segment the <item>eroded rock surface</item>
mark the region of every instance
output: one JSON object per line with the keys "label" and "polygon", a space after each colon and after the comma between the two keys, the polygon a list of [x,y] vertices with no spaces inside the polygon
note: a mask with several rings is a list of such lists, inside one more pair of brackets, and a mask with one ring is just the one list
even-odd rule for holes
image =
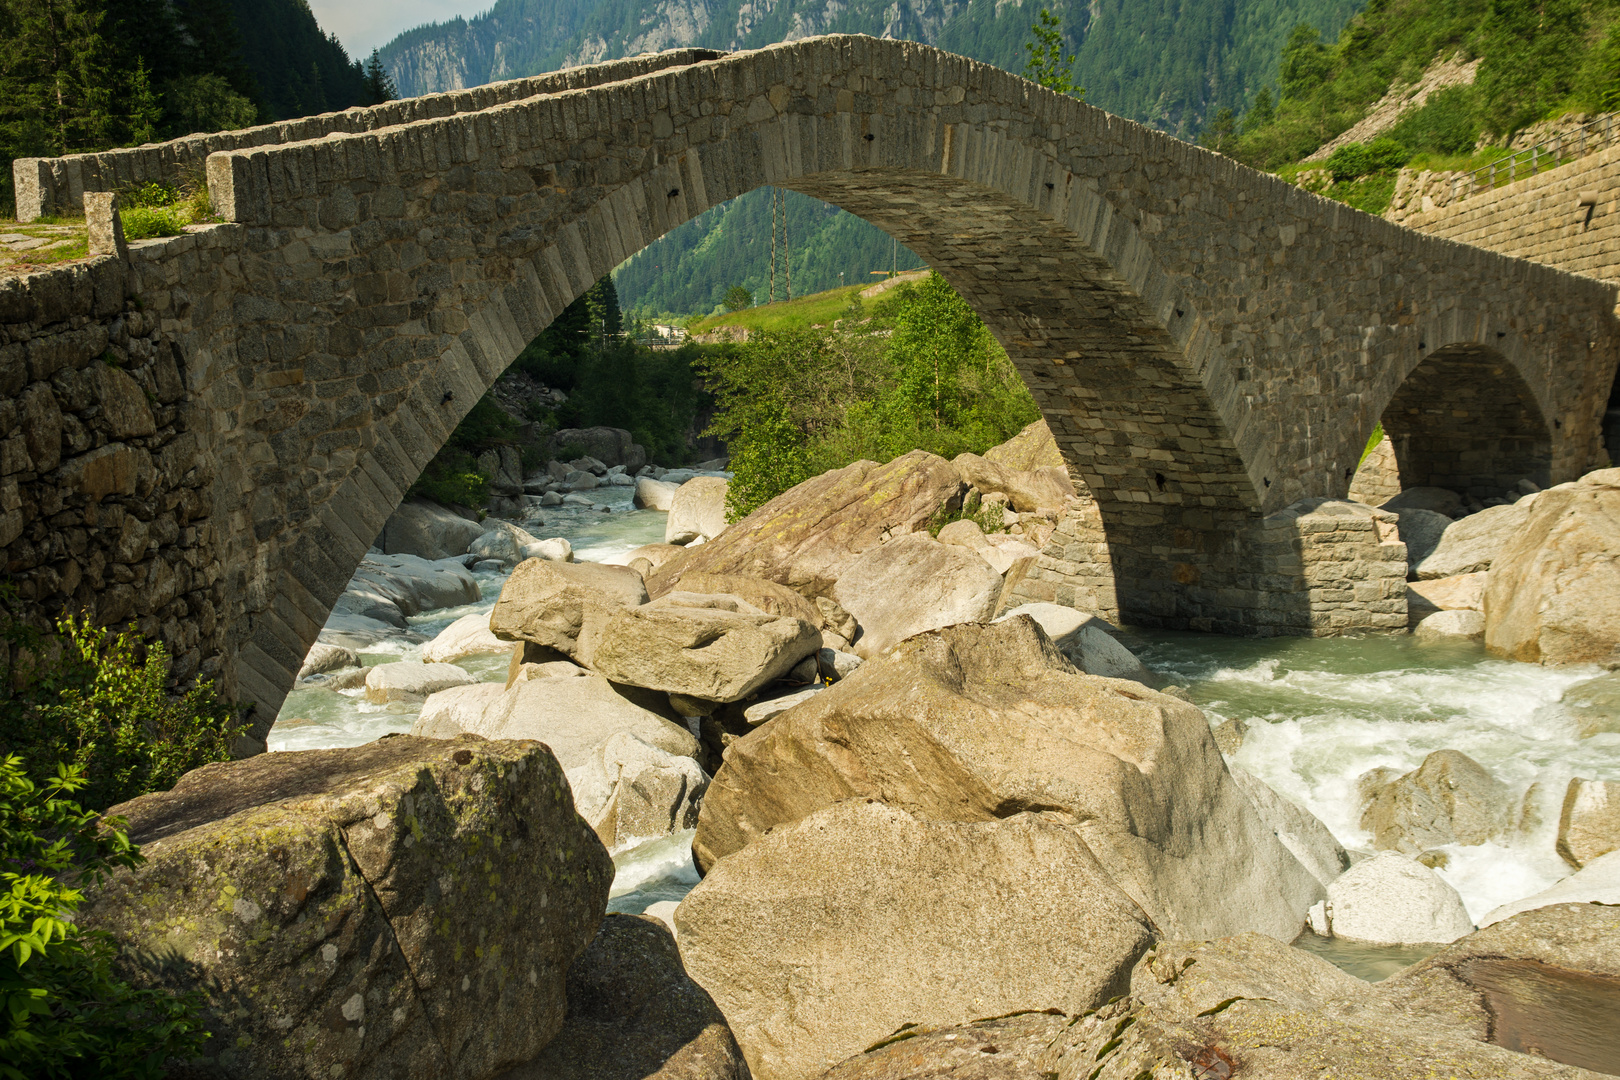
{"label": "eroded rock surface", "polygon": [[675,911],[682,955],[692,976],[711,993],[728,1019],[756,1080],[810,1080],[907,1023],[935,1024],[1029,1008],[1056,1008],[1072,1013],[1092,1007],[1123,989],[1123,977],[1153,937],[1145,914],[1114,885],[1075,830],[1039,814],[1020,814],[1002,821],[924,822],[897,808],[853,799],[781,828],[715,866]]}
{"label": "eroded rock surface", "polygon": [[705,798],[693,850],[700,867],[710,868],[781,827],[846,798],[871,798],[933,821],[984,822],[1028,810],[1049,811],[1070,824],[1122,891],[1134,899],[1165,934],[1209,937],[1254,928],[1292,941],[1309,906],[1324,895],[1321,885],[1282,845],[1230,777],[1199,708],[1130,682],[1085,675],[1074,669],[1032,620],[1022,618],[987,626],[960,625],[916,636],[730,745]]}
{"label": "eroded rock surface", "polygon": [[269,1077],[484,1078],[532,1057],[563,1027],[565,974],[597,930],[614,872],[606,851],[574,811],[560,767],[544,747],[532,742],[440,741],[394,736],[357,748],[269,754],[192,771],[171,790],[114,807],[149,861],[139,871],[119,873],[92,895],[85,924],[111,932],[122,946],[120,965],[138,984],[203,990],[209,1002],[203,1074],[247,1080]]}

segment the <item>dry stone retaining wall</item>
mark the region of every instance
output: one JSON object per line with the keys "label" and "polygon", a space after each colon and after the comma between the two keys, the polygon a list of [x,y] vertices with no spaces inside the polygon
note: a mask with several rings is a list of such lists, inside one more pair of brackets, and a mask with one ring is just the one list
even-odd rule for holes
{"label": "dry stone retaining wall", "polygon": [[172,317],[217,466],[216,549],[226,572],[236,687],[269,721],[354,566],[425,462],[528,341],[603,274],[681,222],[764,183],[795,188],[865,216],[919,253],[978,309],[1031,388],[1070,470],[1096,498],[1121,620],[1242,632],[1332,632],[1311,606],[1399,604],[1383,587],[1311,592],[1293,548],[1262,520],[1302,500],[1342,497],[1369,433],[1400,386],[1424,361],[1486,351],[1525,386],[1538,416],[1553,423],[1544,469],[1554,482],[1581,474],[1601,455],[1599,420],[1615,364],[1613,287],[1398,228],[987,66],[912,43],[829,36],[376,130],[213,153],[206,164],[213,203],[226,218],[217,266],[178,253],[149,287]]}
{"label": "dry stone retaining wall", "polygon": [[[1425,210],[1421,175],[1411,182],[1414,194],[1392,217],[1411,229],[1608,281],[1620,281],[1620,149],[1618,145],[1488,192],[1470,193],[1460,200],[1431,199]],[[1588,195],[1595,201],[1585,204]]]}

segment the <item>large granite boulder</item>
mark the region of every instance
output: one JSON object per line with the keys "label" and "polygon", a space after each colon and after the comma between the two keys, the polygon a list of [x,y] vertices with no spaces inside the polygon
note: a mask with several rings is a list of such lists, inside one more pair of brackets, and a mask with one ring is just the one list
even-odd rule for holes
{"label": "large granite boulder", "polygon": [[1455,843],[1475,845],[1500,836],[1514,823],[1513,792],[1474,760],[1458,751],[1447,749],[1430,753],[1419,768],[1379,787],[1367,787],[1371,798],[1361,818],[1361,826],[1373,834],[1375,848],[1415,855],[1434,847]]}
{"label": "large granite boulder", "polygon": [[1005,494],[1015,512],[1034,513],[1060,510],[1075,493],[1065,468],[1057,467],[1039,467],[1028,471],[1013,469],[972,453],[964,453],[951,460],[964,482],[982,492]]}
{"label": "large granite boulder", "polygon": [[577,811],[611,850],[696,826],[700,802],[710,780],[693,758],[674,754],[621,730],[593,749],[585,763],[567,771]]}
{"label": "large granite boulder", "polygon": [[526,641],[575,657],[590,649],[593,632],[613,611],[646,603],[647,596],[640,573],[630,568],[591,563],[564,563],[531,558],[519,564],[508,579],[489,618],[489,629],[499,638],[509,641]]}
{"label": "large granite boulder", "polygon": [[1482,613],[1476,610],[1447,610],[1435,612],[1422,618],[1412,630],[1414,638],[1421,642],[1442,643],[1475,642],[1483,639],[1485,632],[1485,619]]}
{"label": "large granite boulder", "polygon": [[1577,869],[1598,858],[1620,848],[1620,783],[1609,781],[1595,781],[1576,777],[1570,780],[1562,807],[1558,832],[1557,849],[1564,860]]}
{"label": "large granite boulder", "polygon": [[986,451],[983,456],[984,460],[1018,471],[1028,471],[1040,468],[1065,468],[1065,463],[1045,419],[1040,419],[1031,423],[1010,439]]}
{"label": "large granite boulder", "polygon": [[1006,1016],[949,1026],[915,1025],[906,1027],[825,1073],[822,1080],[999,1080],[1049,1080],[1051,1074],[1041,1065],[1050,1046],[1059,1038],[1071,1020],[1060,1011],[1018,1011]]}
{"label": "large granite boulder", "polygon": [[624,429],[598,426],[588,428],[559,430],[548,439],[547,451],[553,458],[566,452],[571,457],[582,455],[595,459],[607,467],[623,466],[632,474],[648,464],[645,448],[635,442],[632,433]]}
{"label": "large granite boulder", "polygon": [[1481,571],[1446,577],[1408,582],[1407,597],[1410,625],[1416,625],[1429,615],[1442,611],[1479,611],[1483,605],[1483,599],[1488,573]]}
{"label": "large granite boulder", "polygon": [[365,677],[366,699],[375,704],[416,701],[441,691],[474,683],[477,679],[462,668],[449,663],[424,663],[406,661],[374,666]]}
{"label": "large granite boulder", "polygon": [[568,1014],[560,1033],[535,1059],[504,1074],[500,1080],[750,1080],[746,1065],[722,1014],[708,993],[687,975],[671,931],[655,917],[609,913],[586,951],[574,962],[567,979]]}
{"label": "large granite boulder", "polygon": [[269,754],[193,770],[171,790],[115,806],[148,862],[94,890],[82,916],[86,926],[110,932],[120,946],[119,967],[137,985],[200,990],[207,1000],[205,1058],[192,1074],[248,1080],[343,1077],[382,1080],[490,1077],[537,1054],[563,1028],[566,973],[597,931],[615,869],[604,848],[574,810],[561,770],[544,746],[532,742],[440,741],[393,736],[357,748]]}
{"label": "large granite boulder", "polygon": [[681,575],[677,588],[679,592],[701,594],[722,594],[736,597],[769,614],[800,619],[812,625],[837,629],[817,605],[792,589],[766,579],[735,574],[712,574],[692,572]]}
{"label": "large granite boulder", "polygon": [[1073,608],[1049,603],[1029,603],[1013,608],[994,620],[1000,622],[1025,615],[1035,621],[1069,661],[1079,670],[1088,674],[1127,679],[1156,687],[1160,681],[1123,645],[1112,635],[1113,627],[1104,620]]}
{"label": "large granite boulder", "polygon": [[861,632],[854,651],[864,658],[877,655],[901,641],[922,632],[959,623],[986,622],[994,615],[1002,588],[1001,575],[973,550],[941,543],[923,532],[899,537],[871,548],[848,564],[834,589],[833,598],[858,621]]}
{"label": "large granite boulder", "polygon": [[1443,535],[1454,523],[1449,515],[1418,507],[1405,507],[1397,511],[1399,538],[1407,547],[1409,565],[1417,565],[1432,553],[1440,542]]}
{"label": "large granite boulder", "polygon": [[1381,509],[1397,513],[1409,509],[1422,509],[1450,517],[1462,511],[1462,498],[1458,493],[1444,488],[1429,486],[1416,486],[1403,489],[1400,493],[1382,504]]}
{"label": "large granite boulder", "polygon": [[407,618],[428,610],[461,605],[479,600],[480,588],[474,576],[456,559],[430,561],[411,555],[365,555],[344,592],[338,597],[320,641],[361,650],[383,639],[408,633]]}
{"label": "large granite boulder", "polygon": [[387,520],[374,545],[388,555],[407,554],[431,561],[465,554],[473,541],[483,534],[485,527],[480,523],[428,500],[410,499],[401,504]]}
{"label": "large granite boulder", "polygon": [[1438,579],[1488,571],[1503,548],[1524,527],[1537,496],[1528,496],[1513,504],[1491,507],[1453,522],[1446,527],[1437,546],[1422,560],[1412,560],[1418,578],[1423,580]]}
{"label": "large granite boulder", "polygon": [[435,738],[453,738],[477,727],[485,710],[501,700],[504,690],[502,684],[476,682],[438,691],[428,696],[409,732],[413,736]]}
{"label": "large granite boulder", "polygon": [[1132,682],[1085,675],[1074,669],[1032,620],[1022,618],[991,625],[958,625],[916,636],[731,744],[704,800],[693,850],[699,866],[707,870],[781,827],[846,798],[870,798],[933,821],[970,822],[998,818],[1021,809],[1049,811],[1070,824],[1119,888],[1137,902],[1163,933],[1209,937],[1253,928],[1289,940],[1299,933],[1306,909],[1325,894],[1319,882],[1288,852],[1228,773],[1200,709]]}
{"label": "large granite boulder", "polygon": [[692,757],[698,752],[698,740],[688,729],[648,707],[658,695],[639,693],[635,688],[618,686],[597,675],[519,678],[504,690],[500,700],[486,707],[468,732],[492,739],[534,739],[546,743],[566,771],[588,764],[597,747],[619,732],[627,733],[654,747],[674,755]]}
{"label": "large granite boulder", "polygon": [[650,509],[667,512],[671,509],[679,485],[658,480],[648,477],[639,477],[634,482],[633,505],[639,509]]}
{"label": "large granite boulder", "polygon": [[317,641],[308,651],[298,673],[298,679],[303,680],[319,674],[325,674],[348,667],[359,667],[359,658],[353,650],[339,646]]}
{"label": "large granite boulder", "polygon": [[504,654],[511,652],[512,643],[495,636],[489,627],[489,615],[482,613],[472,613],[458,618],[423,646],[421,656],[425,663],[451,663],[466,656]]}
{"label": "large granite boulder", "polygon": [[687,572],[738,574],[769,579],[810,597],[831,595],[833,585],[856,557],[891,536],[923,530],[940,509],[960,505],[962,482],[950,462],[919,449],[883,465],[864,460],[807,480],[763,505],[710,542],[690,548],[657,568],[647,579],[648,592],[655,596],[675,588],[680,577]]}
{"label": "large granite boulder", "polygon": [[1503,547],[1492,564],[1484,601],[1487,648],[1495,654],[1517,660],[1553,664],[1588,663],[1620,666],[1620,501],[1620,469],[1593,472],[1575,483],[1558,485],[1538,495],[1523,526]]}
{"label": "large granite boulder", "polygon": [[1331,936],[1376,945],[1408,945],[1451,942],[1473,931],[1473,924],[1457,892],[1427,866],[1387,850],[1356,864],[1329,886],[1326,912]]}
{"label": "large granite boulder", "polygon": [[665,537],[665,543],[684,545],[698,540],[709,541],[719,536],[727,527],[727,512],[726,501],[730,483],[722,477],[696,477],[679,486],[670,502]]}
{"label": "large granite boulder", "polygon": [[1277,838],[1325,888],[1350,868],[1351,861],[1347,852],[1324,824],[1306,809],[1280,794],[1256,776],[1240,768],[1232,767],[1229,771],[1256,811],[1272,829]]}
{"label": "large granite boulder", "polygon": [[[1394,1009],[1411,1020],[1520,1053],[1504,1056],[1502,1071],[1473,1073],[1480,1076],[1558,1075],[1587,1077],[1620,1073],[1620,965],[1620,907],[1583,903],[1566,903],[1518,914],[1465,937],[1378,986],[1382,998]],[[1546,1073],[1530,1072],[1533,1063],[1563,1071]],[[1470,1075],[1435,1069],[1432,1076]]]}
{"label": "large granite boulder", "polygon": [[757,1080],[808,1080],[908,1023],[935,1024],[1023,1009],[1055,1008],[1072,1013],[1094,1007],[1123,989],[1123,976],[1153,939],[1149,919],[1109,878],[1077,831],[1038,812],[970,822],[922,821],[898,808],[856,798],[784,826],[715,866],[674,912],[682,956],[692,977],[715,997]]}
{"label": "large granite boulder", "polygon": [[1141,1080],[1145,1078],[1293,1080],[1427,1080],[1432,1077],[1507,1080],[1600,1080],[1593,1073],[1480,1041],[1335,968],[1322,959],[1255,933],[1217,940],[1161,943],[1136,965],[1127,996],[1067,1025],[1042,1062],[1042,1080]]}
{"label": "large granite boulder", "polygon": [[771,615],[733,596],[672,592],[645,606],[621,609],[608,616],[582,659],[594,670],[613,681],[716,702],[736,702],[782,676],[821,648],[821,634],[813,623],[788,616]]}

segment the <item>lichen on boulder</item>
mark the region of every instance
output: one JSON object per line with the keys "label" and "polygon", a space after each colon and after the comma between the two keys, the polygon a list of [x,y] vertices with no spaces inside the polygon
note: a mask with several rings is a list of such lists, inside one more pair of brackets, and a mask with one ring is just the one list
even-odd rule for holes
{"label": "lichen on boulder", "polygon": [[394,736],[361,747],[263,755],[195,770],[172,789],[113,807],[148,860],[139,870],[121,872],[91,895],[84,924],[113,934],[123,975],[140,985],[202,990],[207,999],[206,1023],[213,1035],[194,1074],[230,1078],[485,1078],[536,1055],[563,1025],[565,974],[598,928],[613,875],[612,860],[576,812],[562,770],[542,743],[464,738],[446,741]]}

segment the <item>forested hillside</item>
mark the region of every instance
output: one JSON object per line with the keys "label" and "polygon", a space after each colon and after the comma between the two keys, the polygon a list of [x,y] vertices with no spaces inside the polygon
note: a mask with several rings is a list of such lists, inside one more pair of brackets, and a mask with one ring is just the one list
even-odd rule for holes
{"label": "forested hillside", "polygon": [[370,73],[320,29],[305,0],[13,0],[0,0],[0,214],[11,211],[11,160],[17,157],[58,155],[161,140],[193,132],[230,129],[383,100],[388,91],[380,64]]}
{"label": "forested hillside", "polygon": [[[1323,40],[1313,25],[1296,28],[1279,56],[1278,99],[1260,98],[1242,118],[1220,115],[1203,140],[1246,163],[1294,178],[1307,169],[1321,170],[1303,180],[1327,194],[1376,213],[1387,205],[1398,168],[1472,168],[1506,152],[1502,147],[1520,128],[1568,112],[1620,109],[1620,7],[1603,0],[1374,0],[1334,39]],[[1368,141],[1342,144],[1323,161],[1302,161],[1362,119],[1393,88],[1413,84],[1441,58],[1473,64],[1474,79],[1439,90]]]}
{"label": "forested hillside", "polygon": [[[1044,5],[1059,14],[1064,48],[1074,59],[1073,76],[1090,103],[1187,137],[1196,136],[1221,107],[1243,112],[1261,89],[1275,81],[1278,57],[1291,29],[1302,21],[1335,34],[1362,0],[1149,0],[899,0],[782,0],[774,5],[728,0],[499,0],[486,15],[410,30],[379,51],[403,95],[421,94],[685,45],[741,50],[823,33],[858,33],[921,41],[1022,73],[1031,26]],[[714,210],[651,246],[621,271],[618,286],[627,308],[643,311],[709,312],[729,285],[742,284],[761,297],[769,261],[767,196],[756,192]],[[827,214],[821,202],[790,194],[789,213],[796,292],[836,287],[838,271],[863,273],[890,264],[889,238],[843,214]],[[902,251],[901,263],[915,266],[915,258]],[[749,243],[754,228],[761,242]]]}

